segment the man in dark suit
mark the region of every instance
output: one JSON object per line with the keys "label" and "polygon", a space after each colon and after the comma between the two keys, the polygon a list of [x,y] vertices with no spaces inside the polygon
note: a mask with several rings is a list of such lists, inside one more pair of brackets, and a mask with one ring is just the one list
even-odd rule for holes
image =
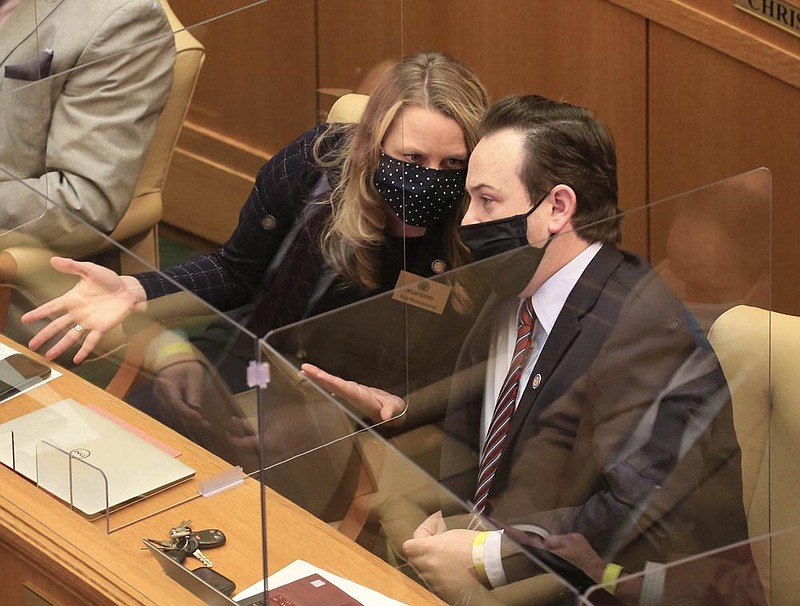
{"label": "man in dark suit", "polygon": [[[450,598],[477,584],[496,587],[540,571],[517,545],[546,549],[576,564],[596,582],[613,582],[624,569],[632,571],[734,543],[747,537],[742,504],[739,451],[733,430],[729,393],[716,357],[683,305],[642,259],[615,248],[621,234],[617,195],[616,155],[610,133],[583,108],[534,96],[509,98],[496,104],[482,121],[481,139],[470,159],[467,185],[471,204],[462,222],[464,239],[476,256],[511,249],[467,270],[480,277],[492,290],[461,352],[444,421],[440,480],[497,530],[478,532],[475,521],[461,524],[437,511],[402,546],[411,564],[437,593]],[[384,419],[402,410],[403,403],[384,392],[334,381],[307,365],[306,374]],[[742,564],[752,573],[749,551],[729,553],[733,567]],[[748,574],[746,582],[760,598],[758,581]]]}

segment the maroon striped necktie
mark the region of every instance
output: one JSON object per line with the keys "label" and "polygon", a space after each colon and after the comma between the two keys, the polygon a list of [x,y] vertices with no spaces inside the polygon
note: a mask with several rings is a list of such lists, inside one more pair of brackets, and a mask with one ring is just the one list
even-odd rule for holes
{"label": "maroon striped necktie", "polygon": [[479,515],[483,512],[485,505],[509,429],[512,416],[515,408],[521,375],[531,349],[535,316],[530,296],[521,306],[514,352],[508,373],[500,391],[489,428],[479,466],[478,481],[475,495],[473,513]]}

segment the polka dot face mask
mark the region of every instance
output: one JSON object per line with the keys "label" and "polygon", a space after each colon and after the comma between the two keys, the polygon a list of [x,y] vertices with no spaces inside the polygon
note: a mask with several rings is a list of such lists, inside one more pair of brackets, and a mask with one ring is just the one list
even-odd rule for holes
{"label": "polka dot face mask", "polygon": [[411,226],[426,227],[436,224],[449,212],[464,193],[467,169],[451,170],[439,170],[420,166],[392,158],[382,152],[379,166],[374,178],[375,187],[383,199],[403,222]]}

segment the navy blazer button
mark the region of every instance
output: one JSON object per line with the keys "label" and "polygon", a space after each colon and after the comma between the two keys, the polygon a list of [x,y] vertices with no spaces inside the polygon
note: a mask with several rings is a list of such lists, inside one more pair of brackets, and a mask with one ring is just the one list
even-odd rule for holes
{"label": "navy blazer button", "polygon": [[431,268],[434,273],[439,274],[444,273],[447,267],[446,262],[440,259],[435,259],[431,264]]}
{"label": "navy blazer button", "polygon": [[542,378],[541,374],[538,373],[533,376],[532,381],[532,385],[533,389],[537,389],[541,383]]}
{"label": "navy blazer button", "polygon": [[262,227],[266,230],[272,230],[277,226],[277,222],[276,218],[272,215],[266,215],[261,221]]}

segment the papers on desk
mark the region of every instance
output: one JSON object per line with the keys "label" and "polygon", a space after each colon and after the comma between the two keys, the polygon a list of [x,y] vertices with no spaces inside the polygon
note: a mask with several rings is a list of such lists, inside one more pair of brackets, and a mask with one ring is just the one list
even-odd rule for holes
{"label": "papers on desk", "polygon": [[[338,587],[349,595],[363,604],[371,606],[407,606],[403,603],[387,597],[375,591],[322,569],[302,560],[296,560],[284,568],[268,577],[268,588],[271,590],[313,574],[318,574],[332,584]],[[263,580],[245,589],[232,598],[238,601],[264,592],[264,585]]]}

